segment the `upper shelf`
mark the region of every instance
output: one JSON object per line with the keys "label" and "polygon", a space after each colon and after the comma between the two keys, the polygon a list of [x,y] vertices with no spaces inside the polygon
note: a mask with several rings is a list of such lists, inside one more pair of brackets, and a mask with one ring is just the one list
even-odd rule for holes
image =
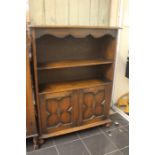
{"label": "upper shelf", "polygon": [[67,35],[71,35],[77,38],[81,38],[85,37],[89,35],[91,35],[95,38],[97,38],[101,37],[105,35],[112,35],[110,36],[115,37],[117,36],[117,32],[120,27],[104,26],[41,26],[37,25],[33,26],[31,25],[32,30],[34,30],[34,37],[37,38],[41,37],[41,36],[49,34],[57,37],[62,38],[66,37]]}
{"label": "upper shelf", "polygon": [[73,60],[63,61],[53,62],[38,64],[38,70],[53,69],[65,68],[76,67],[88,66],[99,65],[106,64],[110,64],[114,61],[111,60],[103,59],[98,59],[94,60]]}

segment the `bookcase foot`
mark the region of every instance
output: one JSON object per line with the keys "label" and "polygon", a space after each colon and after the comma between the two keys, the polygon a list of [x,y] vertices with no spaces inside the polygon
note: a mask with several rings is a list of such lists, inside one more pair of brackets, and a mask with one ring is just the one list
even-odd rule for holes
{"label": "bookcase foot", "polygon": [[39,141],[38,137],[34,137],[33,140],[33,142],[34,150],[39,149]]}

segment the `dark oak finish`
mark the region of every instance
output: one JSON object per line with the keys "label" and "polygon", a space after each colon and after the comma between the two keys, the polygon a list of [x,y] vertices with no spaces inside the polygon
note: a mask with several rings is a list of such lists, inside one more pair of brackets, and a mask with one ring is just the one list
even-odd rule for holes
{"label": "dark oak finish", "polygon": [[38,70],[53,69],[67,68],[74,67],[90,66],[97,65],[107,64],[111,64],[113,62],[112,60],[104,59],[96,59],[92,60],[74,60],[62,61],[54,62],[50,62],[39,64],[38,65]]}
{"label": "dark oak finish", "polygon": [[35,84],[35,90],[37,106],[40,137],[42,139],[56,136],[85,129],[96,126],[106,124],[110,124],[111,121],[108,119],[110,106],[114,69],[118,27],[67,27],[32,26],[33,49]]}
{"label": "dark oak finish", "polygon": [[26,51],[26,128],[27,134],[26,132],[27,137],[32,137],[37,136],[36,122],[35,117],[35,113],[34,104],[32,90],[32,84],[31,79],[30,68],[28,55],[28,51]]}
{"label": "dark oak finish", "polygon": [[31,26],[31,28],[34,28],[37,33],[36,34],[36,38],[38,38],[46,34],[50,34],[61,38],[68,36],[66,35],[71,35],[77,38],[81,38],[85,37],[89,35],[91,35],[96,38],[98,38],[105,35],[109,34],[114,37],[117,35],[117,30],[121,28],[119,27],[113,27],[97,26],[98,27],[92,26],[61,26]]}
{"label": "dark oak finish", "polygon": [[108,75],[105,75],[109,70],[113,64],[105,64],[107,65],[96,66],[92,66],[71,68],[56,69],[52,70],[40,70],[38,71],[38,75],[39,85],[46,84],[50,84],[66,82],[81,81],[86,80],[97,79],[102,80],[106,79],[109,80],[109,79],[105,77]]}
{"label": "dark oak finish", "polygon": [[87,88],[96,86],[107,85],[111,83],[112,82],[106,79],[98,80],[100,79],[88,79],[86,80],[75,81],[69,82],[62,82],[50,84],[40,85],[40,92],[38,93],[42,94],[46,94],[49,93],[58,92],[72,90],[78,90],[83,88]]}
{"label": "dark oak finish", "polygon": [[48,134],[43,134],[40,136],[40,140],[41,139],[52,137],[58,136],[70,133],[77,131],[83,130],[94,127],[102,125],[107,125],[111,124],[112,121],[109,119],[103,119],[105,120],[95,122],[93,123],[80,126],[73,127],[65,130],[66,131],[63,130],[52,133],[52,132]]}
{"label": "dark oak finish", "polygon": [[79,102],[80,108],[80,125],[83,125],[92,123],[104,120],[106,117],[107,116],[106,111],[108,109],[106,109],[109,103],[110,102],[108,88],[112,85],[108,85],[106,86],[101,86],[89,88],[84,89],[80,90],[80,100],[79,98],[80,104]]}
{"label": "dark oak finish", "polygon": [[32,83],[34,79],[33,78],[31,63],[32,61],[30,54],[31,52],[31,42],[30,31],[28,27],[28,22],[26,28],[27,28],[26,33],[26,138],[33,138],[34,149],[38,149],[39,147],[38,131],[36,118],[35,103],[35,98],[33,94],[33,90]]}
{"label": "dark oak finish", "polygon": [[38,149],[39,148],[38,139],[38,134],[36,121],[35,112],[34,102],[32,88],[32,83],[31,79],[30,66],[28,54],[28,49],[27,47],[26,54],[26,138],[33,138],[34,148],[34,149]]}
{"label": "dark oak finish", "polygon": [[110,50],[112,49],[113,43],[115,43],[115,39],[110,35],[105,35],[98,38],[95,38],[91,35],[84,36],[83,38],[77,38],[70,35],[66,35],[65,37],[61,38],[59,38],[49,34],[46,34],[36,40],[37,60],[38,64],[47,63],[52,63],[64,61],[78,61],[97,60],[103,60],[103,61],[107,59],[113,61],[114,57],[114,50]]}
{"label": "dark oak finish", "polygon": [[74,127],[76,126],[78,117],[78,97],[76,91],[66,91],[64,92],[54,93],[50,94],[40,95],[40,100],[41,116],[42,126],[41,131],[44,133],[49,133],[58,131],[63,130]]}

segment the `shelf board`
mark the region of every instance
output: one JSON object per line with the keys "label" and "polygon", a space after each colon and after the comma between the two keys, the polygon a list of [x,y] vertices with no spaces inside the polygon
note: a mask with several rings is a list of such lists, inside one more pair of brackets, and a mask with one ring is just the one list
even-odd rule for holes
{"label": "shelf board", "polygon": [[96,59],[94,60],[73,60],[63,61],[53,62],[38,64],[38,70],[53,69],[67,68],[74,67],[90,66],[97,65],[110,64],[114,62],[112,60],[102,59]]}
{"label": "shelf board", "polygon": [[72,90],[86,88],[97,86],[105,85],[113,83],[111,81],[106,79],[102,80],[96,79],[90,79],[88,80],[84,80],[69,82],[54,83],[52,84],[44,84],[43,86],[43,84],[39,86],[40,90],[40,94],[44,94],[58,92],[70,90]]}

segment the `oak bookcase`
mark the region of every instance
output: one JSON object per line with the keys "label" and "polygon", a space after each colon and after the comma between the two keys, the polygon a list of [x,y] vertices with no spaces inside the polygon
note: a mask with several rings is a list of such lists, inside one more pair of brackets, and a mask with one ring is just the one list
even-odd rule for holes
{"label": "oak bookcase", "polygon": [[68,27],[58,26],[60,27],[44,26],[31,26],[32,43],[33,51],[34,72],[35,84],[35,94],[36,98],[40,139],[43,139],[81,130],[100,125],[108,125],[112,122],[109,118],[109,114],[113,81],[114,74],[115,58],[117,39],[118,27],[80,27],[76,26]]}

